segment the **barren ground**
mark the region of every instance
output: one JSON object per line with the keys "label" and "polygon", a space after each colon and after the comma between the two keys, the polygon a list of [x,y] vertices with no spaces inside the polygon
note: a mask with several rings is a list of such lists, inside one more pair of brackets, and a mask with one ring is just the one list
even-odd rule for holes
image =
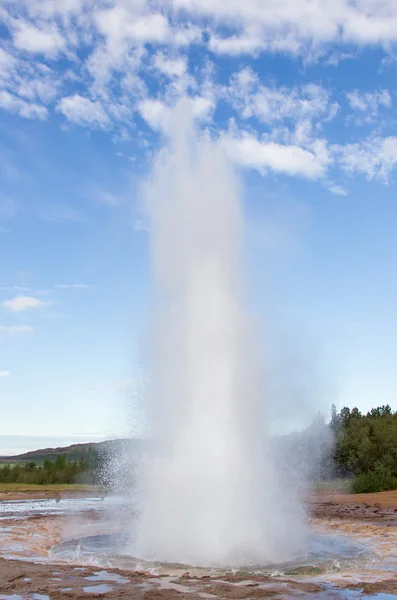
{"label": "barren ground", "polygon": [[[57,563],[33,562],[0,558],[0,600],[34,599],[34,594],[41,594],[40,600],[90,600],[94,598],[122,598],[134,600],[168,600],[176,598],[180,600],[198,600],[202,598],[228,599],[291,598],[298,597],[318,599],[351,598],[346,588],[368,594],[384,593],[397,594],[397,572],[392,568],[389,573],[362,570],[360,579],[342,574],[310,578],[298,577],[293,580],[282,577],[257,576],[241,573],[221,578],[184,576],[180,577],[165,576],[155,577],[149,573],[124,571],[118,569]],[[373,537],[381,541],[380,548],[385,556],[396,556],[397,530],[397,491],[377,494],[356,495],[319,493],[308,499],[308,507],[314,524],[327,527],[337,532],[369,540]],[[61,539],[63,524],[61,516],[27,518],[16,525],[6,520],[0,521],[0,529],[13,525],[14,535],[45,558],[47,550]],[[59,490],[0,493],[0,500],[58,497]],[[69,490],[65,495],[88,494],[83,490],[75,491]],[[35,542],[35,536],[40,534],[45,543]],[[91,524],[99,517],[89,514]],[[332,592],[329,587],[330,581],[334,587]]]}

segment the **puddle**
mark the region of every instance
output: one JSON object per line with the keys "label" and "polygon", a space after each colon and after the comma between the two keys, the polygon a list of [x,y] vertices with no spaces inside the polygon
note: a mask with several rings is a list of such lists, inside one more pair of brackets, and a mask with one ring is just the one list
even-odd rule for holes
{"label": "puddle", "polygon": [[374,594],[367,595],[358,590],[351,590],[347,589],[345,590],[329,589],[329,590],[322,592],[314,594],[305,594],[304,598],[308,600],[377,600],[397,600],[397,595],[393,594],[382,593]]}
{"label": "puddle", "polygon": [[89,586],[83,587],[83,591],[86,593],[97,594],[102,594],[109,593],[113,590],[112,586],[105,584],[98,584],[100,585],[93,586]]}
{"label": "puddle", "polygon": [[102,510],[111,506],[113,502],[105,500],[103,501],[99,498],[66,498],[57,503],[54,499],[20,500],[5,500],[0,502],[0,520],[9,519],[22,519],[28,516],[47,515],[66,514],[78,512],[82,512],[92,510]]}
{"label": "puddle", "polygon": [[[121,534],[125,515],[117,509],[114,514],[105,512],[115,506],[125,506],[125,499],[82,498],[61,500],[58,504],[51,499],[27,501],[0,501],[0,518],[10,518],[0,532],[0,554],[24,561],[47,565],[46,581],[61,593],[75,591],[106,599],[110,593],[126,593],[133,589],[144,594],[148,589],[166,595],[194,593],[202,599],[220,598],[216,591],[194,577],[211,577],[215,586],[223,583],[240,589],[247,585],[265,593],[274,587],[281,598],[288,598],[294,596],[315,600],[397,600],[397,595],[384,593],[365,595],[360,591],[342,588],[390,579],[397,573],[397,528],[395,524],[375,523],[334,519],[326,522],[314,518],[306,552],[289,563],[264,565],[249,565],[243,569],[230,568],[216,569],[147,561],[131,556],[129,538]],[[34,588],[26,569],[22,587],[12,588],[21,593],[0,596],[0,600],[50,600],[49,596],[25,591]],[[301,587],[293,588],[291,580],[320,586],[317,593],[307,592]],[[129,571],[146,571],[148,578],[135,580]],[[69,564],[67,577],[64,572],[54,571],[60,563]],[[273,582],[254,577],[263,574],[280,580]],[[187,572],[191,575],[191,580],[173,580]],[[123,574],[110,572],[112,568],[125,569]],[[71,536],[64,540],[65,530]]]}
{"label": "puddle", "polygon": [[127,578],[116,573],[111,573],[105,570],[104,570],[93,573],[93,575],[85,577],[86,580],[95,581],[112,581],[121,584],[126,584],[130,582],[130,579]]}
{"label": "puddle", "polygon": [[0,595],[0,600],[50,600],[49,596],[36,593],[32,593],[34,594],[30,594],[22,596],[18,594],[7,595],[1,594]]}

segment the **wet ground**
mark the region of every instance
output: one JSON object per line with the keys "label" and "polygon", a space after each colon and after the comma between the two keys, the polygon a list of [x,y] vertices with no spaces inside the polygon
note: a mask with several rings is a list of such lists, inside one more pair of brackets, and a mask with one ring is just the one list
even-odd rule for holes
{"label": "wet ground", "polygon": [[29,500],[21,498],[0,502],[0,600],[54,600],[104,598],[118,598],[152,600],[214,598],[223,599],[296,598],[317,598],[321,600],[367,598],[382,600],[397,600],[397,513],[392,505],[381,506],[376,502],[357,503],[335,502],[324,497],[309,503],[313,544],[311,557],[279,568],[270,567],[245,571],[213,571],[179,566],[159,565],[127,561],[112,543],[116,543],[125,529],[126,515],[124,504],[118,498],[81,498]]}

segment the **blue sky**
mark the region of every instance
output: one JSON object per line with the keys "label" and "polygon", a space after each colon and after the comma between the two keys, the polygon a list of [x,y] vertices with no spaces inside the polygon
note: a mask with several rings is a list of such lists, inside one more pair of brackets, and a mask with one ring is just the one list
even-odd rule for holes
{"label": "blue sky", "polygon": [[397,163],[396,77],[397,7],[396,2],[301,0],[168,0],[157,6],[144,0],[39,0],[6,0],[0,9],[0,454],[71,441],[93,440],[142,430],[137,405],[145,390],[140,380],[145,358],[145,340],[150,282],[147,227],[141,210],[141,186],[150,172],[154,155],[163,142],[169,112],[182,97],[190,97],[197,125],[221,145],[241,175],[247,231],[246,268],[252,308],[260,322],[258,329],[275,381],[285,381],[280,393],[296,399],[296,411],[328,410],[331,402],[368,409],[382,403],[394,404],[397,394],[394,361],[397,351],[397,261],[395,170]]}

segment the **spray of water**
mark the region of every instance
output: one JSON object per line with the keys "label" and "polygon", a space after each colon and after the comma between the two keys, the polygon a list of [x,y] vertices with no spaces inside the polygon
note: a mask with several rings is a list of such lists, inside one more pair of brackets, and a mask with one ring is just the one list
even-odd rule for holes
{"label": "spray of water", "polygon": [[252,327],[244,309],[244,290],[242,256],[243,220],[240,203],[239,183],[222,150],[206,136],[198,134],[193,124],[188,103],[183,101],[175,110],[169,125],[170,143],[158,156],[147,195],[156,290],[154,325],[154,352],[150,415],[154,445],[145,462],[141,512],[136,535],[134,552],[148,559],[206,566],[245,565],[290,559],[301,547],[304,529],[298,507],[278,486],[266,434],[264,404],[260,372]]}

